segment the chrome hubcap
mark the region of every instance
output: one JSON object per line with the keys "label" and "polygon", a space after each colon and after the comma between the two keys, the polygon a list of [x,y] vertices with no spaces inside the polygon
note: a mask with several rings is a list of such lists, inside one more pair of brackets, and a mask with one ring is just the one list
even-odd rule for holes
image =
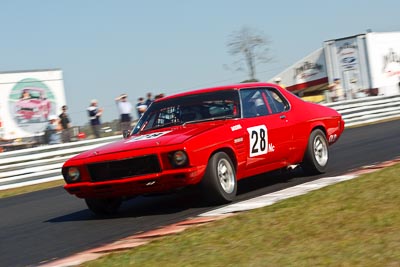
{"label": "chrome hubcap", "polygon": [[318,136],[316,136],[314,140],[314,156],[316,160],[320,166],[325,166],[328,160],[328,149],[327,144],[323,138],[324,137]]}
{"label": "chrome hubcap", "polygon": [[234,172],[230,163],[225,159],[221,159],[218,163],[217,169],[218,177],[221,186],[226,193],[231,193],[234,191],[235,181]]}

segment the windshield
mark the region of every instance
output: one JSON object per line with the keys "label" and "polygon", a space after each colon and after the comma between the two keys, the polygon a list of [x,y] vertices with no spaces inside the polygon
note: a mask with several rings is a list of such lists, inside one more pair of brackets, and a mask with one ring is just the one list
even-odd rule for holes
{"label": "windshield", "polygon": [[163,100],[159,102],[154,102],[143,115],[133,130],[133,134],[143,131],[175,125],[219,119],[240,117],[239,93],[234,90],[226,90],[224,91],[219,91],[193,95],[170,99]]}

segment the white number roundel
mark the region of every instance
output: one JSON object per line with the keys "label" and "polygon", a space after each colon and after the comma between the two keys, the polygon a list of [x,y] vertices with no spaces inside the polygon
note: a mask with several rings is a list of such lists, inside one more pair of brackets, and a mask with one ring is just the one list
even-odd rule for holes
{"label": "white number roundel", "polygon": [[247,127],[248,134],[249,132],[250,148],[250,157],[259,156],[257,155],[267,154],[268,150],[268,133],[267,129],[265,125],[258,125],[260,126],[256,126],[248,128]]}

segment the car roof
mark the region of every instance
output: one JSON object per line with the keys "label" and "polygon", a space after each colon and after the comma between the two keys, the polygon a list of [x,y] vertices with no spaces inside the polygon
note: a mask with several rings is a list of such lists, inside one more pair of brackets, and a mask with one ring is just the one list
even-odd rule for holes
{"label": "car roof", "polygon": [[175,94],[168,96],[166,96],[160,99],[159,99],[155,101],[160,101],[164,100],[169,99],[186,96],[188,95],[192,95],[210,92],[220,91],[227,90],[237,90],[245,88],[250,88],[264,86],[276,86],[275,84],[262,82],[254,82],[250,83],[243,83],[227,85],[222,86],[205,88],[201,89],[190,90],[180,93]]}

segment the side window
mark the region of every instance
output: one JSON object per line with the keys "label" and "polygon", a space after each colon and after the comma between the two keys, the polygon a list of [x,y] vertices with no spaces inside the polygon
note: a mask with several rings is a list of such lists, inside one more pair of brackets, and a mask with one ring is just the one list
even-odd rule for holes
{"label": "side window", "polygon": [[244,89],[246,90],[241,90],[241,97],[243,116],[245,118],[249,118],[253,117],[266,115],[268,114],[266,106],[264,99],[262,95],[262,89]]}
{"label": "side window", "polygon": [[245,118],[249,118],[279,113],[283,112],[289,109],[289,105],[287,101],[276,89],[270,88],[254,88],[252,89],[244,89],[240,90],[240,94],[242,107],[243,117]]}
{"label": "side window", "polygon": [[277,91],[273,89],[268,89],[264,92],[266,92],[266,96],[268,103],[269,106],[273,114],[274,113],[280,113],[284,111],[288,110],[289,106],[287,102],[283,96]]}

